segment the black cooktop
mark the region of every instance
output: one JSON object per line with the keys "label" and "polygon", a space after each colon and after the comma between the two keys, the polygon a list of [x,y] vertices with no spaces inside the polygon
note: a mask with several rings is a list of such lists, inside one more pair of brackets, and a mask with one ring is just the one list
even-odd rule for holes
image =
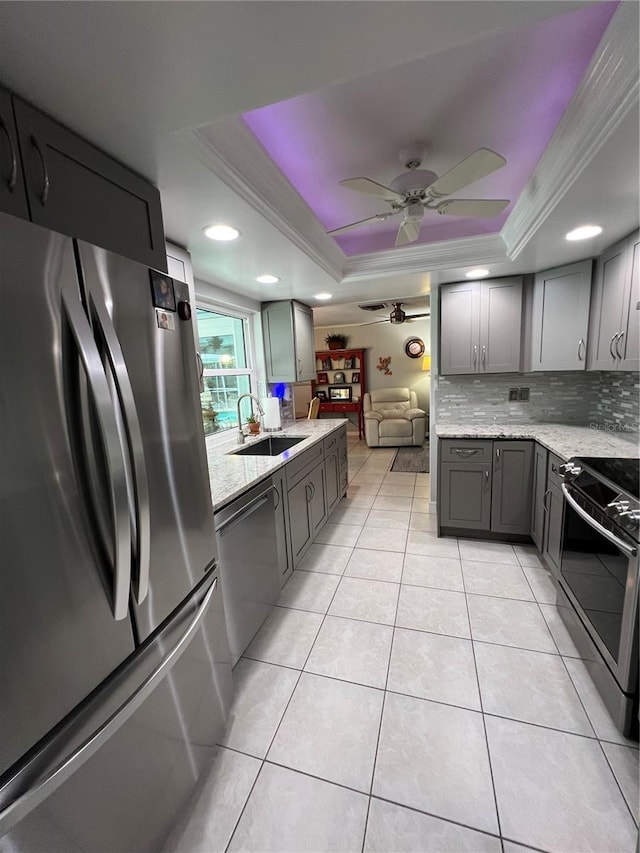
{"label": "black cooktop", "polygon": [[604,477],[621,490],[640,500],[640,460],[636,458],[604,458],[592,457],[586,458],[582,457],[574,461],[586,465],[594,472]]}

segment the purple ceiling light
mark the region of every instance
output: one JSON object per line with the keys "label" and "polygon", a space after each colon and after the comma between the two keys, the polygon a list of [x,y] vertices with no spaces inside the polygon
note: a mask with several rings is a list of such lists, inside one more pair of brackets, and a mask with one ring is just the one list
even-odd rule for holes
{"label": "purple ceiling light", "polygon": [[[460,47],[246,113],[242,118],[274,162],[328,230],[390,210],[387,203],[340,186],[340,179],[364,175],[387,186],[403,169],[397,154],[416,139],[425,139],[429,148],[421,168],[433,169],[439,176],[480,146],[490,148],[505,156],[508,165],[456,194],[465,198],[511,198],[511,204],[498,218],[480,219],[445,216],[426,210],[417,243],[429,243],[499,231],[540,158],[567,107],[618,4],[600,3],[535,24],[483,38]],[[334,237],[348,256],[393,248],[400,215]]]}

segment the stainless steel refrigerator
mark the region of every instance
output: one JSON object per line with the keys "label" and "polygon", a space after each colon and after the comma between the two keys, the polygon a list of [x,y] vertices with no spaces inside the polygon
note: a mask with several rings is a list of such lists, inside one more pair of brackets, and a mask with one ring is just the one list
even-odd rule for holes
{"label": "stainless steel refrigerator", "polygon": [[159,848],[210,759],[231,702],[232,685],[199,399],[199,382],[187,287],[134,262],[7,215],[0,215],[0,502],[0,851],[141,851]]}

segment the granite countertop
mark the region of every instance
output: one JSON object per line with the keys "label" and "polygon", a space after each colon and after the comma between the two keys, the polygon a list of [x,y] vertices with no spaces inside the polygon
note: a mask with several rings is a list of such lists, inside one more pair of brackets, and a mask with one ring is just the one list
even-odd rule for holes
{"label": "granite countertop", "polygon": [[[237,445],[237,430],[229,430],[229,436],[221,439],[218,434],[205,438],[212,501],[215,512],[251,487],[269,476],[288,462],[348,422],[345,418],[334,419],[302,420],[283,424],[282,430],[272,433],[261,432],[257,437],[246,437],[244,445]],[[275,457],[265,456],[235,455],[231,452],[271,436],[278,437],[291,437],[306,436],[306,439]]]}
{"label": "granite countertop", "polygon": [[564,460],[577,456],[588,457],[611,457],[615,458],[638,457],[638,434],[634,433],[623,434],[595,429],[585,426],[568,425],[553,423],[533,423],[525,424],[491,423],[460,424],[443,422],[436,424],[436,433],[439,438],[474,438],[531,439],[536,441]]}

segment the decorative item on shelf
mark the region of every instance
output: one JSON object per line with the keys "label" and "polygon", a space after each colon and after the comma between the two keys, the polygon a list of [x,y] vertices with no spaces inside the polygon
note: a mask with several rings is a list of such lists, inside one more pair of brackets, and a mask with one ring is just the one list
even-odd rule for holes
{"label": "decorative item on shelf", "polygon": [[333,380],[333,384],[345,384],[346,381],[344,372],[340,371],[337,371],[334,375]]}
{"label": "decorative item on shelf", "polygon": [[376,369],[383,372],[383,375],[392,375],[392,372],[389,368],[392,359],[390,355],[386,357],[379,357],[379,362],[376,366]]}
{"label": "decorative item on shelf", "polygon": [[356,367],[355,361],[356,361],[355,357],[345,357],[344,362],[344,368],[347,369],[352,369]]}
{"label": "decorative item on shelf", "polygon": [[430,354],[425,354],[422,360],[422,371],[426,372],[430,372],[431,366],[431,358]]}
{"label": "decorative item on shelf", "polygon": [[331,370],[332,368],[332,361],[330,357],[325,357],[321,359],[323,371],[324,370]]}
{"label": "decorative item on shelf", "polygon": [[327,398],[326,392],[322,390],[318,390],[315,392],[315,396],[322,402],[326,402]]}
{"label": "decorative item on shelf", "polygon": [[360,383],[360,372],[353,372],[351,376],[351,382],[354,383]]}
{"label": "decorative item on shelf", "polygon": [[317,383],[320,384],[328,384],[329,380],[328,378],[328,374],[325,372],[318,372],[317,375]]}
{"label": "decorative item on shelf", "polygon": [[344,349],[346,346],[348,338],[342,334],[335,333],[333,334],[328,334],[325,338],[325,342],[327,345],[329,350],[333,350]]}
{"label": "decorative item on shelf", "polygon": [[413,358],[419,358],[425,353],[425,345],[422,339],[415,337],[409,339],[405,345],[405,352],[408,357]]}
{"label": "decorative item on shelf", "polygon": [[344,387],[339,387],[329,386],[329,399],[333,401],[351,402],[352,398],[352,389],[350,386]]}
{"label": "decorative item on shelf", "polygon": [[260,424],[258,419],[253,415],[248,416],[246,421],[248,425],[250,434],[258,434],[260,430]]}

